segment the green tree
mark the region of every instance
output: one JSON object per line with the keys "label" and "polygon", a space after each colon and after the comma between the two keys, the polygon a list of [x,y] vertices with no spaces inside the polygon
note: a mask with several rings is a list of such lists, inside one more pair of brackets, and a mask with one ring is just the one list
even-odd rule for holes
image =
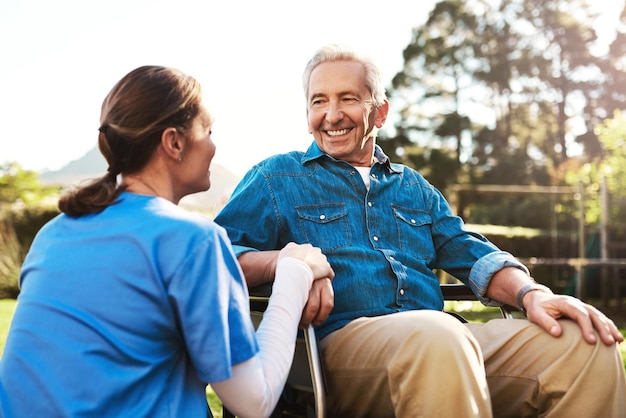
{"label": "green tree", "polygon": [[[597,97],[605,81],[602,71],[606,58],[592,53],[598,39],[592,23],[598,17],[586,0],[525,0],[523,8],[531,13],[524,13],[523,20],[533,27],[529,32],[530,39],[536,51],[535,58],[531,63],[532,67],[539,75],[529,81],[538,82],[540,92],[536,100],[549,106],[543,116],[549,116],[555,121],[555,130],[548,136],[544,152],[555,151],[552,162],[554,170],[569,158],[568,150],[578,134],[569,127],[576,118],[585,121],[586,132],[593,133],[594,118],[588,113],[593,109],[583,106],[593,97]],[[600,102],[596,101],[595,106],[601,106]]]}
{"label": "green tree", "polygon": [[476,29],[478,25],[475,16],[467,10],[466,2],[458,0],[448,0],[437,3],[424,26],[414,30],[413,40],[403,52],[405,62],[404,69],[393,78],[390,95],[400,107],[400,120],[396,127],[397,135],[393,138],[383,137],[383,141],[388,139],[386,149],[409,165],[416,166],[433,175],[428,178],[439,187],[446,184],[446,178],[438,174],[446,173],[447,179],[454,178],[458,172],[463,158],[463,144],[471,124],[470,119],[461,108],[473,84],[472,75],[477,65],[473,47],[478,36]]}
{"label": "green tree", "polygon": [[25,254],[14,229],[12,225],[4,219],[0,219],[0,299],[11,298],[16,298],[19,293],[19,287],[18,283],[20,270]]}
{"label": "green tree", "polygon": [[[626,108],[626,64],[626,7],[624,7],[620,14],[616,29],[615,37],[609,46],[606,58],[602,64],[602,73],[601,77],[604,81],[593,94],[587,97],[586,126],[596,126],[612,115],[614,111]],[[578,138],[580,142],[584,144],[587,155],[592,158],[602,157],[602,145],[593,129],[589,129],[585,134]]]}
{"label": "green tree", "polygon": [[605,176],[608,189],[610,193],[611,204],[609,206],[609,223],[618,230],[626,231],[626,113],[621,111],[615,111],[612,118],[606,120],[597,126],[596,131],[604,152],[604,156],[599,167],[599,173]]}
{"label": "green tree", "polygon": [[47,199],[57,196],[60,190],[58,186],[41,185],[37,172],[25,170],[16,162],[8,162],[0,165],[0,205],[4,206],[11,205],[20,205],[24,206],[41,204]]}
{"label": "green tree", "polygon": [[[389,95],[392,106],[401,109],[394,133],[386,133],[380,138],[389,154],[416,168],[434,173],[438,170],[448,177],[435,177],[441,186],[455,182],[557,185],[564,183],[561,166],[574,156],[570,151],[577,138],[584,140],[587,151],[593,151],[593,127],[607,110],[626,103],[623,87],[614,84],[623,73],[624,58],[600,56],[595,49],[597,37],[592,25],[595,15],[586,0],[445,0],[436,5],[424,26],[414,30],[414,37],[404,51],[405,65],[393,80]],[[611,51],[625,52],[626,44],[615,41]],[[622,93],[609,95],[603,94],[609,88]],[[452,164],[442,168],[431,165]],[[443,155],[446,159],[430,160]]]}

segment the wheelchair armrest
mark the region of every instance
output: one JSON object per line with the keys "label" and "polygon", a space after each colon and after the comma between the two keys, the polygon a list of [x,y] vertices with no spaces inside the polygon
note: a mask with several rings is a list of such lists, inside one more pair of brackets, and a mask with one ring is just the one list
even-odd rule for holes
{"label": "wheelchair armrest", "polygon": [[[440,288],[443,294],[444,300],[471,301],[477,301],[478,299],[469,287],[463,284],[440,284]],[[518,308],[510,305],[504,305],[500,307],[503,317],[510,319],[513,318],[512,313],[519,310]]]}
{"label": "wheelchair armrest", "polygon": [[440,288],[443,294],[444,300],[470,300],[468,301],[478,300],[476,296],[469,287],[463,284],[440,284]]}

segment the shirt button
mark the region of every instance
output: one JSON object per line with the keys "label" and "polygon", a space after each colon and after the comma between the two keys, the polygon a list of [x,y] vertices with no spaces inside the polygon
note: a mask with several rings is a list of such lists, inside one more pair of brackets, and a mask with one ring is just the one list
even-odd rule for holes
{"label": "shirt button", "polygon": [[413,224],[416,224],[416,221],[413,219],[412,219],[409,221]]}
{"label": "shirt button", "polygon": [[376,241],[380,240],[379,239],[377,236],[373,236],[373,240]]}
{"label": "shirt button", "polygon": [[324,215],[320,215],[319,219],[322,220],[323,220],[327,217]]}
{"label": "shirt button", "polygon": [[405,294],[405,290],[404,289],[400,289],[400,295],[404,295]]}
{"label": "shirt button", "polygon": [[371,177],[375,179],[376,179],[376,175],[375,174],[371,174]]}
{"label": "shirt button", "polygon": [[390,255],[390,260],[393,261],[395,260],[395,257],[391,256]]}
{"label": "shirt button", "polygon": [[373,204],[372,202],[368,202],[367,204],[370,208],[371,206],[372,208]]}

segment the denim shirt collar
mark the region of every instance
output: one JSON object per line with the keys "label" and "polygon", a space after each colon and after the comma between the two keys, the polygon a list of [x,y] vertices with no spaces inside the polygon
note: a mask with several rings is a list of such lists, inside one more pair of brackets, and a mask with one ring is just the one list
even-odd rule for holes
{"label": "denim shirt collar", "polygon": [[[331,159],[335,161],[334,157],[333,157],[326,153],[321,150],[314,140],[307,151],[303,154],[301,162],[304,166],[308,162],[326,156]],[[379,145],[375,143],[374,156],[375,160],[388,170],[389,172],[398,173],[398,174],[402,172],[400,168],[393,166],[396,164],[391,164],[390,160]]]}

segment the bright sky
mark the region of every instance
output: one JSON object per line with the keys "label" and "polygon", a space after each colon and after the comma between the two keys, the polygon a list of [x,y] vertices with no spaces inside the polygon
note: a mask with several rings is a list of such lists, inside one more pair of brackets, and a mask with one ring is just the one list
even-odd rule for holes
{"label": "bright sky", "polygon": [[[0,0],[0,124],[2,131],[0,142],[0,162],[16,161],[29,170],[57,169],[82,156],[96,145],[101,102],[110,89],[125,74],[139,65],[154,64],[176,67],[197,78],[202,84],[215,117],[213,140],[218,147],[215,160],[240,176],[260,158],[296,149],[304,150],[312,140],[307,131],[301,75],[307,61],[317,48],[327,43],[345,43],[365,52],[377,59],[387,85],[403,65],[402,50],[410,42],[413,28],[422,25],[436,0],[319,0],[312,2],[281,0],[53,0]],[[601,1],[600,4],[614,5],[623,2]]]}
{"label": "bright sky", "polygon": [[317,48],[327,43],[345,43],[363,51],[376,58],[388,82],[402,67],[402,50],[410,42],[413,28],[424,22],[436,0],[407,1],[403,0],[319,0],[312,2],[282,0],[94,0],[0,0],[0,125],[3,131],[0,141],[0,162],[16,161],[29,170],[57,169],[82,156],[96,145],[101,102],[116,81],[135,67],[146,64],[174,66],[197,78],[202,84],[215,117],[213,140],[217,146],[216,161],[240,175],[261,158],[280,152],[306,148],[311,140],[307,131],[301,75],[307,61]]}

